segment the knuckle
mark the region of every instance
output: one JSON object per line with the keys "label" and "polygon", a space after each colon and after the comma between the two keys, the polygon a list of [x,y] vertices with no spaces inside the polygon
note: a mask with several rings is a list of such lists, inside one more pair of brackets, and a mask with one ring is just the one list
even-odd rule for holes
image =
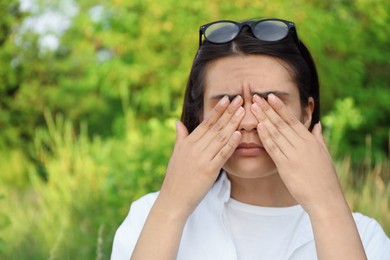
{"label": "knuckle", "polygon": [[299,121],[295,116],[291,115],[288,117],[288,123],[291,125],[295,125],[299,123]]}
{"label": "knuckle", "polygon": [[206,129],[210,129],[213,124],[211,119],[209,118],[205,119],[200,125],[202,127]]}
{"label": "knuckle", "polygon": [[230,152],[231,151],[235,149],[236,149],[237,145],[236,142],[235,142],[232,140],[230,140],[227,144],[227,150],[228,148]]}
{"label": "knuckle", "polygon": [[237,128],[237,127],[239,124],[241,120],[238,118],[232,118],[229,122],[228,124],[229,128],[235,128],[233,129]]}
{"label": "knuckle", "polygon": [[267,144],[267,146],[269,153],[273,153],[277,151],[278,147],[277,146],[274,142],[268,141]]}
{"label": "knuckle", "polygon": [[226,142],[227,138],[226,135],[225,135],[222,133],[218,133],[216,137],[216,140],[221,143],[222,143]]}
{"label": "knuckle", "polygon": [[222,149],[219,153],[219,157],[224,160],[226,160],[230,157],[230,153],[229,153],[224,149]]}
{"label": "knuckle", "polygon": [[286,127],[286,123],[280,118],[278,118],[275,122],[276,127],[280,129],[282,129]]}
{"label": "knuckle", "polygon": [[214,127],[213,127],[215,131],[219,131],[223,129],[224,128],[223,124],[219,121],[217,121],[214,125]]}
{"label": "knuckle", "polygon": [[235,112],[237,108],[232,105],[230,105],[227,110],[226,112],[231,115]]}
{"label": "knuckle", "polygon": [[232,141],[229,141],[227,144],[228,149],[230,149],[231,150],[236,148],[236,144]]}
{"label": "knuckle", "polygon": [[262,105],[262,109],[264,112],[268,112],[271,108],[268,104],[269,103],[264,103],[266,104]]}
{"label": "knuckle", "polygon": [[272,138],[276,139],[280,137],[280,132],[275,129],[274,129],[270,131],[269,132]]}

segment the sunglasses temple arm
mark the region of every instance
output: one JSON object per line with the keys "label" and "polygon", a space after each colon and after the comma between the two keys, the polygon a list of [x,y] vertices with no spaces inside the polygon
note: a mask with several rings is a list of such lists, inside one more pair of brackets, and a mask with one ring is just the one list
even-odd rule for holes
{"label": "sunglasses temple arm", "polygon": [[293,35],[294,39],[297,43],[297,44],[300,49],[300,41],[295,25],[292,29],[293,31]]}
{"label": "sunglasses temple arm", "polygon": [[199,30],[199,48],[200,48],[202,41],[202,32],[203,31]]}

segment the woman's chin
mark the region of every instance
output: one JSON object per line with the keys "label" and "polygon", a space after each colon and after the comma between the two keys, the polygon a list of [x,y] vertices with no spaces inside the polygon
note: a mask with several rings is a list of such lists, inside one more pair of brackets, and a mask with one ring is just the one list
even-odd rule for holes
{"label": "woman's chin", "polygon": [[[261,156],[248,156],[249,152],[245,150],[245,155],[237,154],[235,153],[226,163],[223,168],[227,172],[231,175],[244,178],[259,178],[268,176],[278,172],[276,166],[268,154],[263,154],[261,151]],[[250,153],[254,153],[252,150]]]}

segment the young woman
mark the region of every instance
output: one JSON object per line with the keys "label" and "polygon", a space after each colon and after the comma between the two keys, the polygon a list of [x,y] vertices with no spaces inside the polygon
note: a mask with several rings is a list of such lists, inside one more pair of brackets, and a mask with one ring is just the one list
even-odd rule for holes
{"label": "young woman", "polygon": [[148,194],[132,204],[129,215],[117,231],[114,241],[112,259],[239,259],[384,259],[390,259],[390,241],[378,223],[374,220],[357,213],[352,214],[343,194],[330,156],[323,138],[319,121],[319,85],[315,65],[305,45],[299,40],[293,23],[278,18],[238,23],[231,21],[217,21],[200,27],[200,46],[194,61],[187,85],[181,121],[176,122],[177,137],[164,182],[159,193]]}

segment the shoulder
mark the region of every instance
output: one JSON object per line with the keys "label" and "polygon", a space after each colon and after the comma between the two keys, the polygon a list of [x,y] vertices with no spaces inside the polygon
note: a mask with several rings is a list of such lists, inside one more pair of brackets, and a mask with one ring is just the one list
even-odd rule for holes
{"label": "shoulder", "polygon": [[130,222],[132,222],[132,224],[136,223],[141,224],[139,223],[144,223],[148,215],[150,210],[152,207],[158,196],[159,192],[154,192],[156,193],[151,193],[147,194],[136,200],[131,204],[129,212],[126,218],[122,224],[121,226],[128,224]]}
{"label": "shoulder", "polygon": [[119,229],[123,226],[141,224],[143,225],[148,215],[150,210],[152,207],[158,196],[159,192],[154,192],[156,193],[150,193],[136,200],[131,204],[129,212],[127,216],[122,224]]}
{"label": "shoulder", "polygon": [[152,207],[159,193],[157,192],[145,195],[131,204],[129,213],[123,222],[116,231],[114,239],[113,244],[111,259],[129,259],[131,255],[142,229],[150,210]]}
{"label": "shoulder", "polygon": [[365,238],[370,238],[378,236],[382,236],[387,238],[386,234],[385,234],[383,229],[379,223],[373,218],[367,216],[360,213],[353,213],[353,216],[355,220],[358,229],[361,236]]}
{"label": "shoulder", "polygon": [[353,215],[361,238],[364,248],[365,248],[368,259],[387,259],[390,255],[390,240],[387,236],[380,224],[374,219],[370,217],[364,215],[360,213],[354,213]]}
{"label": "shoulder", "polygon": [[155,193],[151,193],[147,194],[136,200],[132,203],[130,211],[133,208],[150,209],[153,205],[158,196],[159,192],[153,192]]}

